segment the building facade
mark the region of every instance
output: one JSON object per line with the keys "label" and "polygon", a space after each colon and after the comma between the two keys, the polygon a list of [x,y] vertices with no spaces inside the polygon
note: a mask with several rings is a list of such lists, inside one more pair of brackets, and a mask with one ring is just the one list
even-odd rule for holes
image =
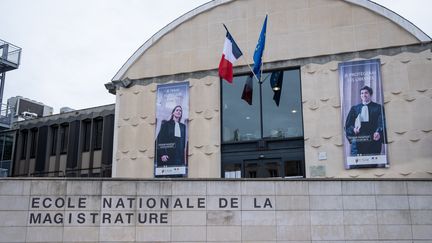
{"label": "building facade", "polygon": [[[431,38],[399,15],[372,2],[364,0],[215,0],[201,6],[180,17],[157,33],[136,51],[106,87],[116,98],[115,107],[109,106],[63,114],[17,124],[14,175],[38,175],[52,173],[56,176],[103,174],[103,167],[112,158],[112,179],[81,178],[8,178],[0,180],[0,218],[0,242],[283,242],[287,243],[370,242],[424,243],[432,241],[432,150],[432,113],[427,112],[432,103]],[[222,23],[226,25],[246,57],[235,64],[233,85],[219,79],[218,68],[226,33]],[[268,17],[267,35],[261,83],[250,78],[249,66],[266,13]],[[378,153],[366,158],[377,161],[384,155],[385,163],[368,164],[363,161],[363,152],[354,152],[360,164],[353,166],[346,162],[347,151],[362,151],[360,142],[379,142]],[[354,89],[351,95],[368,107],[346,106],[344,80],[358,81],[359,77],[376,82],[366,88]],[[380,124],[372,137],[348,136],[345,113],[356,112],[353,118],[354,128],[361,131],[377,116]],[[354,71],[343,68],[359,65],[368,69]],[[244,95],[244,89],[253,86],[253,93]],[[176,175],[180,178],[152,178]]]}
{"label": "building facade", "polygon": [[73,111],[14,123],[11,131],[5,131],[5,137],[13,135],[13,148],[14,154],[13,158],[12,169],[9,175],[21,177],[31,176],[42,177],[111,177],[112,146],[114,125],[114,104],[86,109]]}
{"label": "building facade", "polygon": [[[431,38],[407,20],[393,12],[370,1],[317,0],[281,1],[225,0],[209,2],[180,17],[159,31],[135,52],[106,87],[116,95],[116,106],[113,167],[113,177],[155,178],[155,142],[159,125],[157,96],[160,85],[188,82],[189,96],[188,119],[183,121],[188,124],[187,165],[189,178],[252,177],[361,178],[431,178],[432,116],[428,109],[432,103]],[[387,160],[385,168],[345,169],[344,144],[348,143],[344,129],[343,104],[340,89],[340,65],[345,62],[379,60],[382,96],[376,89],[376,96],[380,95],[385,112],[386,131],[384,148]],[[268,23],[265,48],[263,58],[263,83],[253,83],[253,101],[251,105],[241,99],[243,86],[251,72],[247,64],[253,64],[252,58],[265,15],[268,14]],[[242,58],[235,64],[233,86],[220,78],[217,71],[226,32],[222,24],[226,25],[246,58]],[[275,94],[269,85],[275,72],[282,72],[284,84],[278,105],[272,98]]]}

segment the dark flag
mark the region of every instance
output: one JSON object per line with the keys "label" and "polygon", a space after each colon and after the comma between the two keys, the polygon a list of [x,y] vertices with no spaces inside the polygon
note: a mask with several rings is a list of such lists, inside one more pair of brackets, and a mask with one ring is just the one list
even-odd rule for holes
{"label": "dark flag", "polygon": [[272,73],[270,79],[270,84],[272,89],[274,93],[273,99],[275,102],[277,106],[279,106],[282,89],[283,77],[283,71],[276,71]]}
{"label": "dark flag", "polygon": [[253,74],[252,74],[248,76],[245,82],[244,89],[241,98],[246,101],[249,105],[252,105],[253,87],[252,80]]}

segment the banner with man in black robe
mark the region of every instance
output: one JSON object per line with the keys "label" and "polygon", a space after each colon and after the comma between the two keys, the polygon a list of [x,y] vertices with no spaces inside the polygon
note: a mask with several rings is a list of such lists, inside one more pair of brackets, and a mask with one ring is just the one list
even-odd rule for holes
{"label": "banner with man in black robe", "polygon": [[345,167],[348,169],[359,168],[382,167],[388,167],[387,150],[387,139],[382,87],[380,67],[380,59],[368,60],[339,63],[339,71],[340,91],[341,97],[344,140]]}

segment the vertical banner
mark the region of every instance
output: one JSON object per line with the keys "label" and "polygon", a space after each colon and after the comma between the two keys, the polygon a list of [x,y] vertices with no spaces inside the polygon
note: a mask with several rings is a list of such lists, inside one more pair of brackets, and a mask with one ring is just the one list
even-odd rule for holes
{"label": "vertical banner", "polygon": [[389,163],[387,157],[387,140],[385,120],[385,115],[383,105],[383,95],[381,78],[380,63],[379,59],[339,63],[339,75],[343,129],[344,137],[344,147],[345,169],[361,168],[388,167]]}
{"label": "vertical banner", "polygon": [[175,84],[157,85],[156,114],[156,122],[155,155],[154,161],[155,165],[155,177],[164,177],[169,176],[186,177],[188,170],[188,159],[187,161],[188,141],[189,99],[189,82],[184,82]]}

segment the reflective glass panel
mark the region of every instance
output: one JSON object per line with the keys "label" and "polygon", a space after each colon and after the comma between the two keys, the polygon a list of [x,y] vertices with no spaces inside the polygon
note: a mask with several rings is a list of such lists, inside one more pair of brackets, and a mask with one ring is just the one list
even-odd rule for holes
{"label": "reflective glass panel", "polygon": [[260,139],[261,135],[260,133],[259,92],[259,86],[256,80],[252,80],[253,88],[252,105],[249,105],[246,101],[241,98],[244,88],[248,76],[239,76],[235,77],[232,84],[227,83],[226,81],[222,81],[222,95],[223,99],[222,106],[223,117],[222,134],[222,138],[223,142],[232,142],[254,140]]}
{"label": "reflective glass panel", "polygon": [[[258,140],[263,138],[270,139],[283,139],[303,136],[300,72],[298,68],[293,70],[277,71],[264,73],[261,86],[255,79],[252,79],[253,92],[251,105],[241,98],[249,75],[244,75],[235,77],[232,85],[222,80],[222,142],[234,142],[254,140]],[[261,135],[260,100],[260,92],[262,92],[262,122],[263,130]],[[280,73],[279,78],[272,78],[272,74]]]}
{"label": "reflective glass panel", "polygon": [[14,135],[6,135],[5,138],[4,151],[3,158],[1,159],[6,160],[10,160],[12,159],[13,145],[14,139]]}
{"label": "reflective glass panel", "polygon": [[[282,138],[299,137],[303,136],[302,117],[301,91],[300,82],[300,74],[298,69],[283,71],[283,78],[279,79],[278,84],[273,87],[280,90],[274,91],[271,85],[271,73],[266,73],[263,77],[262,91],[263,97],[262,96],[263,108],[263,137],[275,139]],[[276,101],[278,97],[280,91],[279,105],[277,105]]]}

